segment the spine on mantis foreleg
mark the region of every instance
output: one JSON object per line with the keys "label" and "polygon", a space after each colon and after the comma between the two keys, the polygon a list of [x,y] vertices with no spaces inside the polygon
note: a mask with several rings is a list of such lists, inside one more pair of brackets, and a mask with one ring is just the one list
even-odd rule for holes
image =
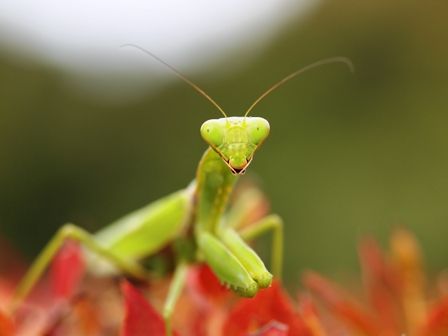
{"label": "spine on mantis foreleg", "polygon": [[196,238],[200,252],[218,277],[240,295],[250,297],[256,294],[259,288],[265,288],[271,284],[272,276],[266,269],[262,261],[256,254],[239,236],[234,230],[223,223],[223,214],[230,194],[237,177],[231,173],[220,157],[212,149],[208,149],[199,164],[197,176],[197,189]]}

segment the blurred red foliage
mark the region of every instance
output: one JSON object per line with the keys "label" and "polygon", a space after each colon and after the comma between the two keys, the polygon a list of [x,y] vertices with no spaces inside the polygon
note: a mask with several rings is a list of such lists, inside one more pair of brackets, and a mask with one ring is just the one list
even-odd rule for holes
{"label": "blurred red foliage", "polygon": [[[362,269],[362,282],[357,286],[341,286],[310,270],[304,276],[304,287],[294,302],[277,280],[270,288],[262,290],[252,299],[239,298],[222,286],[208,267],[204,265],[192,265],[189,269],[186,286],[176,306],[173,321],[175,335],[198,336],[327,336],[351,335],[392,336],[398,335],[417,336],[437,336],[448,335],[448,300],[446,280],[442,277],[437,286],[428,287],[419,247],[413,236],[407,231],[399,230],[391,238],[391,247],[388,253],[383,252],[374,239],[365,239],[360,243],[359,252]],[[160,311],[170,283],[169,278],[155,279],[146,284],[134,285],[123,279],[120,287],[115,279],[90,277],[85,273],[81,250],[77,244],[70,243],[65,245],[54,261],[48,277],[42,279],[36,289],[34,295],[13,314],[7,309],[13,286],[8,274],[0,274],[0,336],[19,335],[83,335],[116,334],[121,330],[121,336],[155,335],[165,335],[165,326]],[[353,294],[353,288],[357,288],[358,295]]]}

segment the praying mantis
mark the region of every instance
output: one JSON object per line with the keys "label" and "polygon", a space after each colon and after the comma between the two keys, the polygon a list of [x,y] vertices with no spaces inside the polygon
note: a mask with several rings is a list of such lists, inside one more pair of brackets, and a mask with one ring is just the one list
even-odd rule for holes
{"label": "praying mantis", "polygon": [[[221,282],[240,296],[253,298],[258,291],[271,285],[273,276],[281,278],[283,253],[283,221],[276,213],[268,215],[247,228],[240,228],[236,219],[251,210],[244,203],[243,196],[237,199],[233,208],[228,208],[229,197],[238,178],[243,175],[253,159],[254,155],[268,136],[271,127],[265,118],[248,116],[257,104],[274,90],[301,73],[325,64],[343,63],[353,71],[353,66],[350,60],[344,57],[329,58],[313,63],[290,74],[276,83],[255,100],[241,117],[228,117],[224,111],[207,93],[172,66],[157,56],[138,46],[129,44],[124,46],[140,49],[165,66],[212,104],[225,117],[205,121],[200,128],[200,132],[208,147],[199,162],[195,178],[187,187],[162,198],[117,220],[93,235],[72,223],[62,226],[37,257],[17,287],[13,302],[13,307],[18,307],[28,295],[66,240],[75,240],[85,247],[87,265],[95,265],[98,259],[105,260],[117,271],[131,278],[146,280],[150,277],[149,271],[139,262],[143,258],[157,253],[165,246],[179,241],[188,242],[194,252],[187,256],[180,252],[176,254],[176,263],[172,279],[163,310],[167,336],[172,334],[171,318],[177,301],[183,289],[189,265],[194,262],[205,262]],[[273,233],[271,273],[261,259],[247,242],[269,231]],[[94,274],[98,267],[89,267]]]}

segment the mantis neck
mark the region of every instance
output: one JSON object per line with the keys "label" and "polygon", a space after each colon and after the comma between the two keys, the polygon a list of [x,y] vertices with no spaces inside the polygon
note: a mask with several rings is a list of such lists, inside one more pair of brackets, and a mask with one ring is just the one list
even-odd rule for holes
{"label": "mantis neck", "polygon": [[228,166],[223,161],[219,155],[212,149],[208,148],[205,152],[198,166],[196,177],[197,185],[196,197],[197,203],[197,217],[198,229],[214,233],[218,226],[228,201],[229,196],[238,177],[232,174]]}

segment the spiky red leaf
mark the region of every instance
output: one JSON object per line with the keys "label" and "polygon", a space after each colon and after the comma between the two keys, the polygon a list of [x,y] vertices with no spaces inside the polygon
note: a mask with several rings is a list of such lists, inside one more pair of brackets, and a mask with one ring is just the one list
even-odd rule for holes
{"label": "spiky red leaf", "polygon": [[292,305],[290,299],[282,290],[278,282],[274,282],[271,288],[260,291],[253,299],[241,299],[230,312],[224,327],[224,335],[246,336],[250,332],[256,331],[274,321],[287,325],[289,329],[288,335],[293,336],[308,336],[310,334],[304,323]]}
{"label": "spiky red leaf", "polygon": [[400,333],[399,299],[400,289],[398,274],[386,260],[383,255],[381,250],[375,240],[370,238],[365,238],[361,243],[359,247],[359,255],[365,282],[365,286],[369,296],[370,302],[377,316],[380,327],[386,335],[394,335]]}
{"label": "spiky red leaf", "polygon": [[439,302],[433,307],[430,310],[427,316],[427,319],[419,334],[419,335],[424,336],[429,336],[448,335],[448,297],[446,297]]}
{"label": "spiky red leaf", "polygon": [[318,313],[317,307],[315,305],[311,296],[303,294],[299,296],[298,302],[299,304],[299,311],[301,315],[304,322],[310,331],[312,336],[321,336],[326,334],[323,327],[321,319]]}
{"label": "spiky red leaf", "polygon": [[211,300],[215,301],[219,301],[223,299],[229,295],[230,291],[224,286],[220,283],[218,279],[208,266],[204,264],[198,266],[193,268],[189,273],[188,280],[188,287],[191,292],[195,295],[200,296],[208,302]]}
{"label": "spiky red leaf", "polygon": [[121,336],[165,336],[165,326],[164,321],[160,314],[152,307],[141,293],[133,286],[128,282],[126,281],[122,283],[121,288],[125,301],[125,317],[121,331]]}
{"label": "spiky red leaf", "polygon": [[347,295],[334,284],[314,272],[308,271],[304,277],[304,283],[313,293],[317,295],[320,299],[333,313],[359,331],[367,335],[377,336],[379,333],[373,317],[363,310],[359,304],[355,304],[353,299],[349,299]]}
{"label": "spiky red leaf", "polygon": [[0,310],[0,335],[3,336],[10,336],[14,335],[14,325],[12,321],[5,313]]}
{"label": "spiky red leaf", "polygon": [[57,298],[63,298],[67,299],[71,298],[77,289],[82,278],[85,272],[85,265],[82,252],[78,243],[71,241],[67,241],[54,259],[51,266],[51,281],[54,294]]}

